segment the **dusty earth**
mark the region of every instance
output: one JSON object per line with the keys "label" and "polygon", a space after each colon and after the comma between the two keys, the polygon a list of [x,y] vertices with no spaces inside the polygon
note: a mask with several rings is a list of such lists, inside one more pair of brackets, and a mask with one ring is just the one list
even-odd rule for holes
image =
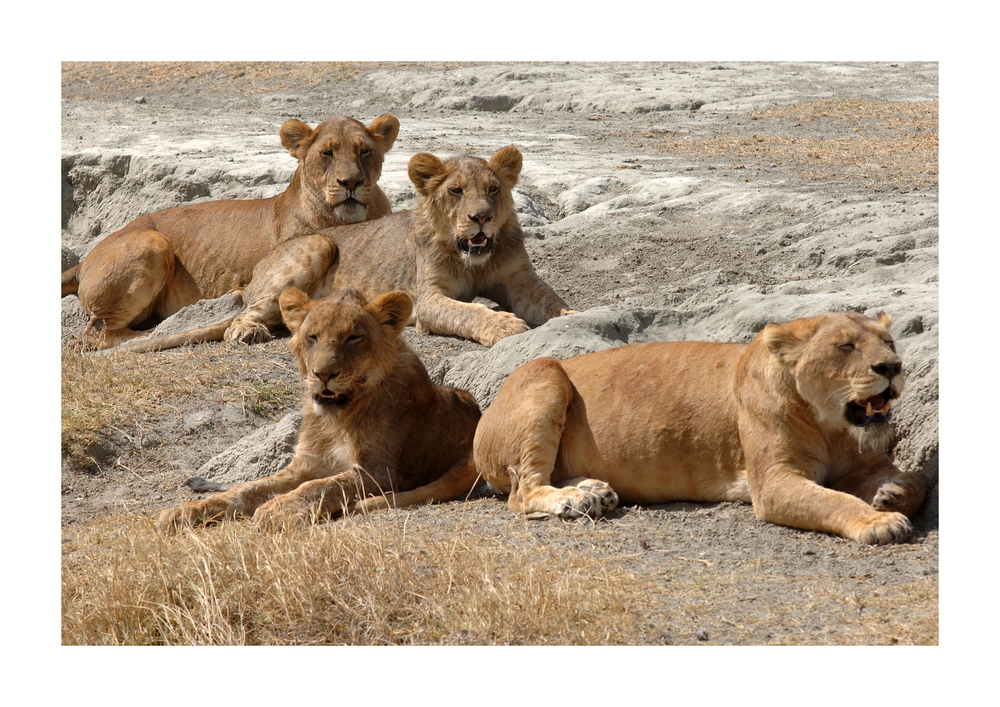
{"label": "dusty earth", "polygon": [[[401,133],[385,164],[381,183],[397,210],[415,203],[405,166],[414,153],[464,150],[485,156],[510,143],[525,154],[516,202],[535,269],[581,314],[506,340],[489,351],[471,342],[406,332],[436,379],[470,389],[485,408],[508,372],[534,355],[564,356],[645,339],[747,341],[767,323],[837,309],[890,313],[909,383],[897,412],[897,464],[923,472],[933,487],[909,543],[888,547],[863,547],[842,539],[760,523],[749,506],[734,504],[671,504],[649,508],[622,508],[600,523],[538,522],[533,537],[558,549],[626,559],[633,572],[654,576],[668,566],[692,580],[746,576],[746,590],[680,622],[652,599],[641,643],[835,643],[844,612],[883,611],[882,630],[849,638],[848,643],[937,643],[938,505],[938,308],[937,65],[933,63],[729,63],[719,64],[494,63],[476,64],[64,64],[62,89],[63,267],[135,216],[189,200],[270,196],[283,190],[295,167],[276,136],[279,125],[291,116],[312,124],[345,113],[367,122],[388,111],[400,118]],[[234,380],[223,377],[198,394],[165,399],[161,407],[103,430],[90,468],[62,463],[63,536],[94,517],[128,510],[152,513],[195,496],[181,481],[195,474],[224,484],[279,469],[294,443],[294,395],[263,406],[232,400]],[[204,345],[240,364],[225,375],[293,390],[297,384],[286,339],[250,347]],[[470,509],[456,503],[385,515],[385,521],[442,532]],[[470,502],[483,529],[502,535],[513,521],[503,501],[487,497]],[[816,587],[797,625],[768,625],[768,608],[789,602]],[[85,321],[75,296],[63,299],[63,339],[68,345]],[[148,354],[151,366],[169,366],[187,351]],[[930,602],[895,601],[913,586],[936,597]],[[787,576],[787,585],[764,581]]]}

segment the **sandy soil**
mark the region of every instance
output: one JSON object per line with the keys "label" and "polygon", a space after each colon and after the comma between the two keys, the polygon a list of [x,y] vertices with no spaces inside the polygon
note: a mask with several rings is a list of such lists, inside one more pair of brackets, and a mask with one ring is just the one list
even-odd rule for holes
{"label": "sandy soil", "polygon": [[[63,245],[82,258],[94,242],[142,213],[189,200],[269,196],[284,189],[295,163],[279,145],[277,127],[290,116],[314,124],[333,114],[349,114],[368,122],[384,112],[394,112],[403,125],[380,180],[397,210],[414,204],[405,164],[414,153],[465,150],[486,155],[509,143],[525,154],[517,203],[535,268],[572,306],[598,318],[654,311],[659,318],[652,338],[748,341],[766,323],[833,309],[888,310],[909,380],[898,414],[900,466],[922,471],[934,486],[910,543],[880,548],[759,523],[748,506],[723,504],[622,508],[601,524],[537,523],[536,541],[604,557],[627,557],[633,572],[652,575],[680,565],[690,582],[745,579],[745,585],[685,614],[665,596],[651,598],[645,643],[836,643],[847,614],[863,611],[859,597],[882,597],[863,610],[881,612],[883,630],[848,639],[860,643],[936,642],[938,557],[937,464],[938,229],[936,64],[460,64],[300,65],[296,64],[65,64],[63,74]],[[291,399],[257,412],[227,393],[242,379],[295,388],[294,368],[285,340],[258,346],[214,349],[240,364],[199,395],[167,399],[159,410],[108,429],[92,451],[99,472],[62,465],[64,535],[96,516],[129,510],[153,512],[193,497],[180,483],[249,433],[271,426],[298,403]],[[503,370],[546,345],[544,327],[488,352],[474,343],[406,333],[432,373],[445,382],[469,381],[470,366]],[[445,533],[463,504],[449,504],[404,512],[409,526]],[[484,528],[502,534],[513,522],[503,501],[482,497],[471,503]],[[767,608],[798,600],[810,596],[798,626],[768,626]],[[82,322],[75,296],[63,300],[63,336],[70,339]],[[149,359],[167,366],[186,352],[163,352]],[[484,406],[492,393],[473,389]],[[914,602],[914,587],[932,598]]]}

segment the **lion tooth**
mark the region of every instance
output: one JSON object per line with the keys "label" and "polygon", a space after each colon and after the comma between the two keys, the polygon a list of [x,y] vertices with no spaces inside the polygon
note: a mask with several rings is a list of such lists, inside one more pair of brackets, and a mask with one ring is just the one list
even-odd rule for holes
{"label": "lion tooth", "polygon": [[884,405],[883,412],[884,413],[888,412],[891,402],[891,400],[887,400]]}
{"label": "lion tooth", "polygon": [[869,400],[866,404],[866,415],[868,416],[872,416],[873,412],[873,408],[871,403]]}

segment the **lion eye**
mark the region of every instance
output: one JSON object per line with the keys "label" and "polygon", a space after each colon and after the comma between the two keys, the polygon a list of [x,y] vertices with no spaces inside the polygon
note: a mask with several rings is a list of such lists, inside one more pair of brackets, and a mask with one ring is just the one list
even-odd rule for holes
{"label": "lion eye", "polygon": [[367,148],[362,150],[361,150],[360,154],[363,158],[371,154],[372,150]]}
{"label": "lion eye", "polygon": [[458,187],[454,187],[449,189],[450,193],[456,196],[460,196],[464,193],[463,192],[462,188]]}
{"label": "lion eye", "polygon": [[320,153],[323,157],[328,158],[332,158],[333,156],[333,151],[331,150],[325,150]]}
{"label": "lion eye", "polygon": [[894,352],[896,352],[896,348],[893,340],[887,340],[889,341],[885,341],[886,345]]}
{"label": "lion eye", "polygon": [[350,335],[346,340],[346,344],[355,344],[359,343],[364,340],[364,335]]}
{"label": "lion eye", "polygon": [[490,195],[494,195],[499,192],[499,186],[495,185],[491,185],[489,189],[489,193]]}
{"label": "lion eye", "polygon": [[318,342],[318,336],[314,334],[310,334],[306,336],[307,341],[314,344]]}
{"label": "lion eye", "polygon": [[839,349],[845,353],[849,353],[854,351],[856,347],[853,343],[846,343],[838,346]]}

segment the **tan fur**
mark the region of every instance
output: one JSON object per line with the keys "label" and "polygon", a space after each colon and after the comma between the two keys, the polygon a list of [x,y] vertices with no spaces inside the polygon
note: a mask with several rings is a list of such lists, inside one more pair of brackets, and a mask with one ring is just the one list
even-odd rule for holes
{"label": "tan fur", "polygon": [[369,303],[359,292],[343,291],[316,302],[297,289],[287,289],[279,302],[285,323],[293,334],[291,344],[306,391],[302,422],[294,458],[286,469],[266,479],[239,484],[224,492],[162,511],[157,526],[162,531],[239,516],[252,516],[256,522],[272,528],[300,525],[348,511],[365,511],[424,502],[452,500],[473,490],[478,478],[471,456],[471,445],[480,413],[474,398],[467,391],[434,386],[416,355],[400,338],[411,312],[412,300],[403,292],[390,292]]}
{"label": "tan fur", "polygon": [[832,313],[766,327],[749,345],[694,342],[668,342],[630,345],[558,361],[547,357],[524,364],[507,379],[479,424],[474,445],[475,466],[494,488],[510,492],[509,507],[523,513],[542,512],[565,517],[598,516],[622,501],[643,504],[682,500],[752,502],[757,517],[768,522],[838,534],[866,544],[900,541],[912,532],[908,519],[924,500],[925,484],[919,473],[900,473],[885,450],[892,439],[888,416],[875,416],[862,428],[847,420],[848,409],[868,421],[862,402],[889,413],[889,402],[903,390],[902,367],[888,331],[888,314],[873,320],[854,313]]}
{"label": "tan fur", "polygon": [[336,117],[319,124],[314,130],[298,120],[287,120],[280,128],[281,143],[299,163],[290,187],[276,197],[253,200],[210,201],[167,209],[137,218],[95,245],[80,264],[62,274],[62,296],[76,292],[91,320],[83,335],[86,344],[100,349],[143,335],[137,329],[152,325],[189,304],[243,288],[250,282],[255,266],[279,244],[305,230],[314,230],[372,219],[390,213],[391,206],[378,184],[384,155],[392,146],[400,128],[396,117],[384,114],[368,127],[349,117]]}
{"label": "tan fur", "polygon": [[[357,289],[370,297],[395,289],[407,292],[416,302],[413,319],[420,331],[462,337],[490,346],[505,337],[522,332],[553,317],[574,313],[536,274],[526,252],[511,193],[520,173],[523,158],[517,149],[508,145],[489,160],[463,155],[443,161],[425,152],[414,156],[409,162],[409,175],[423,199],[417,210],[396,213],[374,221],[304,234],[280,245],[258,264],[244,295],[248,307],[225,329],[225,339],[248,342],[267,340],[281,321],[277,298],[286,287],[296,287],[317,298],[343,288]],[[134,344],[133,350],[152,350],[220,338],[221,327],[215,326]],[[495,311],[471,300],[481,296],[497,303],[504,311]],[[488,241],[489,248],[479,252],[468,246],[476,239]]]}

